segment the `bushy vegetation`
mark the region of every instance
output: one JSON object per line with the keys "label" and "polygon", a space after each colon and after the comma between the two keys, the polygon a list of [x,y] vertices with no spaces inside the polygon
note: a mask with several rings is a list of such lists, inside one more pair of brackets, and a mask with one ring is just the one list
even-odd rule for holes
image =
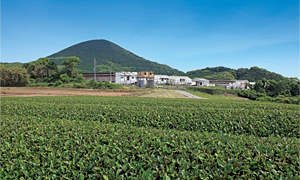
{"label": "bushy vegetation", "polygon": [[2,98],[0,128],[0,179],[19,179],[23,177],[29,179],[73,178],[78,179],[199,179],[298,179],[300,175],[299,162],[299,119],[298,106],[290,105],[249,101],[219,101],[184,99],[166,99],[134,98],[94,97],[44,97],[10,98]]}
{"label": "bushy vegetation", "polygon": [[[93,80],[86,82],[82,74],[77,74],[75,67],[78,62],[80,62],[79,58],[75,57],[70,57],[63,61],[64,66],[60,71],[55,62],[51,61],[47,58],[41,58],[36,61],[29,63],[23,64],[23,68],[12,67],[7,69],[6,66],[1,64],[0,68],[1,72],[0,77],[1,83],[0,85],[4,87],[7,86],[20,86],[43,87],[54,87],[77,88],[82,88],[105,89],[114,89],[123,87],[120,85],[113,84],[109,82],[97,82]],[[71,82],[73,84],[67,84]]]}
{"label": "bushy vegetation", "polygon": [[246,97],[252,100],[263,101],[269,101],[282,103],[295,104],[299,104],[300,94],[300,81],[296,78],[285,78],[287,79],[276,82],[275,80],[268,80],[264,79],[257,82],[254,86],[255,87],[251,87],[251,90],[241,91],[238,92],[239,96]]}
{"label": "bushy vegetation", "polygon": [[100,72],[110,72],[108,71],[112,70],[112,72],[116,72],[125,71],[130,72],[134,71],[135,68],[133,67],[126,67],[119,65],[121,64],[114,63],[110,61],[104,60],[101,65],[97,65],[96,68],[97,66],[97,71]]}
{"label": "bushy vegetation", "polygon": [[214,68],[206,67],[205,69],[201,69],[190,71],[189,71],[186,73],[189,77],[193,79],[194,78],[204,78],[205,76],[209,76],[214,74],[215,73],[225,72],[230,71],[234,71],[234,69],[229,68],[221,66],[217,66],[219,67],[212,67]]}
{"label": "bushy vegetation", "polygon": [[211,80],[235,80],[235,78],[230,72],[226,71],[224,72],[218,72],[211,75],[205,76],[204,79]]}
{"label": "bushy vegetation", "polygon": [[285,77],[279,74],[272,72],[268,71],[265,69],[254,66],[249,69],[247,68],[241,68],[236,70],[236,79],[243,80],[249,80],[249,82],[256,82],[260,80],[263,80],[264,78],[268,80],[273,80],[277,81],[284,80],[285,78]]}
{"label": "bushy vegetation", "polygon": [[30,83],[29,78],[29,74],[27,74],[27,72],[25,68],[14,67],[8,68],[1,66],[0,71],[0,86],[4,87],[11,86],[25,86]]}
{"label": "bushy vegetation", "polygon": [[187,75],[192,78],[204,78],[210,80],[235,80],[233,79],[242,80],[249,80],[249,82],[256,82],[263,79],[264,78],[268,80],[273,80],[278,81],[286,79],[282,75],[274,73],[274,72],[267,71],[266,69],[256,67],[256,66],[249,68],[251,69],[245,68],[240,68],[236,70],[221,66],[219,67],[210,68],[208,67],[204,69],[200,69],[192,71],[187,71]]}
{"label": "bushy vegetation", "polygon": [[191,86],[187,86],[186,89],[189,90],[201,92],[213,95],[218,95],[227,94],[238,95],[238,94],[240,91],[241,90],[225,89],[224,89],[216,87],[205,87],[207,88],[201,87]]}
{"label": "bushy vegetation", "polygon": [[23,68],[25,68],[27,69],[27,73],[31,76],[30,77],[35,79],[49,77],[56,77],[57,79],[58,73],[58,68],[56,63],[52,61],[51,61],[47,58],[39,58],[39,59],[30,63],[27,63],[23,64]]}
{"label": "bushy vegetation", "polygon": [[86,83],[84,87],[96,89],[119,89],[123,86],[119,84],[113,84],[107,81],[105,82],[98,82],[93,79],[92,79]]}
{"label": "bushy vegetation", "polygon": [[68,57],[73,56],[79,57],[81,61],[78,65],[79,72],[93,72],[93,61],[96,57],[97,64],[102,66],[97,70],[102,71],[101,67],[107,70],[115,68],[115,69],[125,71],[125,70],[138,71],[152,71],[154,70],[156,74],[176,75],[185,74],[184,72],[172,68],[166,65],[150,61],[136,55],[128,51],[113,43],[106,40],[92,40],[77,44],[63,50],[47,57],[54,61],[59,65]]}
{"label": "bushy vegetation", "polygon": [[7,62],[0,62],[0,67],[10,68],[15,67],[22,68],[23,64],[24,63],[16,62],[9,63]]}

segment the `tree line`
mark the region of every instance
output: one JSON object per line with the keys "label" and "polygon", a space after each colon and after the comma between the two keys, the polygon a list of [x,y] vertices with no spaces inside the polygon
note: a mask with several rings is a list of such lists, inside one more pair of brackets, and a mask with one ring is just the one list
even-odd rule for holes
{"label": "tree line", "polygon": [[76,78],[76,66],[81,60],[77,57],[72,56],[63,61],[62,64],[65,66],[60,70],[55,62],[49,60],[49,58],[40,58],[37,60],[29,63],[25,63],[20,67],[7,67],[1,64],[0,82],[2,87],[11,86],[15,86],[19,87],[28,85],[29,83],[36,82],[36,83],[43,82],[51,82],[60,81],[62,77],[62,79],[66,79],[66,76],[70,78]]}
{"label": "tree line", "polygon": [[264,78],[263,80],[259,80],[254,86],[247,84],[248,87],[250,87],[250,90],[243,91],[239,91],[239,96],[246,97],[252,100],[263,101],[268,101],[284,103],[293,104],[299,104],[300,96],[300,83],[299,79],[295,78],[286,78],[283,80],[278,81],[272,80],[268,80]]}
{"label": "tree line", "polygon": [[186,74],[191,78],[204,78],[210,80],[249,80],[249,82],[256,82],[263,79],[264,78],[270,80],[280,81],[285,79],[285,77],[279,74],[272,72],[269,71],[265,69],[254,66],[249,69],[247,68],[241,68],[237,69],[237,70],[221,66],[217,67],[210,68],[208,67],[204,69],[200,69],[192,71],[188,71]]}

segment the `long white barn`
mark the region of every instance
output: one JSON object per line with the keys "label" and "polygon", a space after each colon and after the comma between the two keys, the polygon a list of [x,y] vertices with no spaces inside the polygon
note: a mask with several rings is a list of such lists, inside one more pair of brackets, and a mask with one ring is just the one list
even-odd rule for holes
{"label": "long white barn", "polygon": [[162,85],[166,84],[173,85],[190,85],[192,83],[192,79],[187,76],[176,76],[160,75],[154,75],[154,83],[157,85]]}

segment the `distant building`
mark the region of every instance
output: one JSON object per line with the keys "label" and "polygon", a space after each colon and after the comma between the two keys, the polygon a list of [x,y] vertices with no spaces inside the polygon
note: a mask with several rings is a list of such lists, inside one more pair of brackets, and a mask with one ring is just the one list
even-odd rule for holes
{"label": "distant building", "polygon": [[250,83],[249,82],[248,80],[210,80],[209,83],[212,84],[223,86],[224,86],[228,89],[246,89],[246,83]]}
{"label": "distant building", "polygon": [[[96,81],[110,81],[113,83],[119,84],[130,85],[137,84],[139,79],[141,84],[142,81],[143,83],[144,84],[148,84],[149,87],[152,87],[152,83],[154,85],[190,85],[193,83],[191,78],[187,76],[177,76],[159,75],[155,75],[153,71],[142,71],[140,72],[100,72],[96,73]],[[93,79],[94,79],[95,75],[94,73],[82,73],[86,81]],[[147,81],[153,81],[154,83],[151,82],[147,83]]]}
{"label": "distant building", "polygon": [[[137,81],[137,72],[101,72],[97,72],[96,75],[96,81],[109,81],[113,83],[120,84],[128,85],[131,84],[135,84]],[[82,73],[86,81],[88,81],[95,78],[95,74],[93,73]]]}
{"label": "distant building", "polygon": [[133,85],[137,83],[137,72],[115,72],[116,76],[116,79],[114,83],[118,84],[129,85]]}
{"label": "distant building", "polygon": [[157,85],[191,85],[192,81],[192,79],[187,76],[176,76],[160,75],[155,75],[154,78],[154,83]]}
{"label": "distant building", "polygon": [[[97,72],[96,75],[96,81],[108,81],[115,82],[115,72]],[[88,81],[95,78],[95,74],[93,73],[82,73],[86,81]]]}
{"label": "distant building", "polygon": [[195,85],[198,86],[210,86],[209,80],[201,78],[196,78],[191,81],[195,82]]}
{"label": "distant building", "polygon": [[144,88],[145,86],[149,88],[153,88],[154,86],[154,76],[155,76],[153,71],[141,71],[137,73],[137,82],[138,86]]}

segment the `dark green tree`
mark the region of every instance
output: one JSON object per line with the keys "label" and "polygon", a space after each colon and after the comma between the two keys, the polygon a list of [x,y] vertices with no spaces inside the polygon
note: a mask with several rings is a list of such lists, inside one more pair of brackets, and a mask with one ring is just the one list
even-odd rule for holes
{"label": "dark green tree", "polygon": [[28,83],[29,85],[29,74],[27,74],[27,70],[25,68],[21,68],[15,67],[9,68],[1,67],[0,72],[0,85],[4,87],[7,86],[26,86]]}
{"label": "dark green tree", "polygon": [[58,72],[58,68],[57,64],[53,61],[49,61],[51,62],[48,62],[48,64],[46,64],[47,69],[47,73],[48,77],[52,76],[55,72]]}
{"label": "dark green tree", "polygon": [[72,57],[68,57],[66,61],[65,59],[62,63],[62,65],[66,66],[67,75],[70,77],[74,77],[75,68],[77,65],[77,63],[81,62],[79,58],[74,56],[70,56]]}

